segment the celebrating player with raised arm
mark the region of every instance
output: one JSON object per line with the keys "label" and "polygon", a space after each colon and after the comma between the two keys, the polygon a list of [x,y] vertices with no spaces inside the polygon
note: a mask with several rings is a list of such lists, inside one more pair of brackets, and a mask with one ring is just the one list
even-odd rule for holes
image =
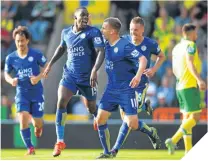
{"label": "celebrating player with raised arm", "polygon": [[84,102],[90,113],[96,117],[97,113],[96,106],[96,97],[97,91],[96,87],[97,81],[97,72],[101,65],[104,59],[104,45],[102,35],[99,29],[87,25],[88,19],[89,14],[86,8],[82,7],[77,9],[74,14],[74,25],[68,28],[63,30],[61,36],[61,42],[56,50],[45,71],[43,76],[47,76],[52,66],[64,53],[67,49],[68,58],[66,63],[64,69],[63,75],[59,85],[58,93],[58,97],[56,117],[56,126],[57,142],[54,149],[53,154],[54,157],[59,156],[61,152],[65,147],[64,138],[64,130],[67,112],[66,107],[71,97],[78,92],[83,95]]}
{"label": "celebrating player with raised arm", "polygon": [[[17,50],[13,52],[7,56],[5,66],[4,73],[6,81],[16,88],[16,92],[15,101],[19,117],[20,125],[20,132],[23,141],[28,150],[27,155],[34,155],[35,153],[34,147],[31,141],[31,132],[29,127],[29,123],[30,119],[32,119],[32,122],[35,128],[35,136],[38,137],[42,136],[43,119],[42,119],[44,111],[44,104],[43,87],[41,81],[40,81],[43,76],[41,70],[40,72],[40,67],[44,67],[46,63],[46,59],[40,51],[27,47],[30,39],[30,35],[27,28],[23,26],[19,26],[13,30],[13,36],[16,44]],[[11,73],[13,71],[15,75],[14,78]],[[33,117],[31,118],[30,113]]]}
{"label": "celebrating player with raised arm", "polygon": [[102,32],[106,40],[105,47],[105,68],[108,75],[108,83],[99,105],[98,113],[97,118],[99,138],[104,151],[97,159],[111,158],[112,156],[110,149],[110,136],[107,121],[111,114],[111,112],[117,109],[119,105],[125,113],[124,120],[120,130],[124,131],[121,135],[120,131],[118,137],[121,141],[116,143],[120,147],[124,142],[131,128],[132,129],[138,129],[138,123],[137,108],[138,106],[135,95],[135,89],[138,85],[140,81],[143,72],[146,67],[147,60],[141,53],[136,50],[134,45],[124,38],[120,38],[119,34],[121,26],[121,21],[117,18],[110,17],[105,20],[102,26]]}

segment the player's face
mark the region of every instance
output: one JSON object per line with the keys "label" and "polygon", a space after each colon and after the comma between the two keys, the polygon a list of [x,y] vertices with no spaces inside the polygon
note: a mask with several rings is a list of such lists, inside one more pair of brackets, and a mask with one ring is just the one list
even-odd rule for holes
{"label": "player's face", "polygon": [[27,49],[27,44],[28,46],[29,41],[30,40],[26,39],[25,35],[23,35],[17,34],[15,37],[15,41],[17,49],[21,51],[25,51],[23,50]]}
{"label": "player's face", "polygon": [[106,40],[109,40],[110,35],[111,37],[112,32],[113,32],[111,27],[110,27],[109,23],[105,22],[104,22],[102,26],[101,31],[104,36]]}
{"label": "player's face", "polygon": [[133,40],[137,40],[139,38],[143,36],[144,28],[144,26],[140,24],[134,23],[130,23],[130,34]]}
{"label": "player's face", "polygon": [[196,41],[198,37],[196,28],[192,33],[193,39],[193,41]]}
{"label": "player's face", "polygon": [[81,9],[75,13],[75,21],[78,28],[79,29],[83,29],[87,26],[89,18],[89,14],[87,10],[85,9]]}

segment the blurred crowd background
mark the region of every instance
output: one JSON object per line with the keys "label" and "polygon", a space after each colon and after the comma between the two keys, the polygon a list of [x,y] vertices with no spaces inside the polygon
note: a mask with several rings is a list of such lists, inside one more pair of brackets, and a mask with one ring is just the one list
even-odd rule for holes
{"label": "blurred crowd background", "polygon": [[[72,14],[77,7],[82,6],[89,8],[89,12],[91,13],[92,25],[99,27],[102,25],[102,21],[109,16],[118,17],[122,23],[121,35],[129,33],[129,24],[132,18],[136,16],[141,16],[145,21],[145,31],[144,35],[156,39],[166,56],[166,60],[156,74],[150,81],[149,87],[147,91],[147,96],[151,101],[153,108],[156,109],[160,107],[170,108],[179,106],[176,98],[175,87],[176,81],[172,71],[172,58],[171,54],[173,47],[181,40],[181,28],[186,23],[193,23],[197,26],[198,34],[197,46],[201,60],[202,69],[201,76],[207,83],[207,9],[207,1],[155,1],[151,0],[147,1],[106,1],[101,4],[96,1],[83,1],[81,0],[77,2],[72,1],[63,2],[61,1],[49,1],[45,0],[41,1],[25,1],[1,1],[1,119],[15,119],[15,103],[14,105],[15,88],[4,81],[3,70],[6,56],[16,49],[14,41],[12,38],[12,32],[15,27],[19,25],[26,25],[31,33],[31,47],[40,49],[49,58],[48,52],[51,51],[50,47],[51,39],[54,39],[53,34],[56,32],[55,27],[63,28],[73,24],[73,18]],[[72,114],[76,114],[89,115],[81,102],[79,97],[75,97],[68,105],[68,112]],[[207,108],[207,89],[205,92],[201,92],[201,106]],[[56,107],[55,103],[53,107],[46,107],[46,114],[55,114]],[[56,48],[60,40],[60,32],[59,37],[55,37],[57,42],[54,47]],[[98,13],[102,8],[106,9],[102,13]],[[59,23],[60,16],[63,16],[61,23]],[[102,5],[103,7],[97,5]]]}

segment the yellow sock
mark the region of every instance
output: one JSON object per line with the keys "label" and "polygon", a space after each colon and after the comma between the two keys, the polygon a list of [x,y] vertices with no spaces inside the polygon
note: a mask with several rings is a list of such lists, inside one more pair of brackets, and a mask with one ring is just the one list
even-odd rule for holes
{"label": "yellow sock", "polygon": [[188,119],[183,123],[182,123],[181,127],[186,131],[193,128],[196,124],[196,122],[194,118],[190,118]]}
{"label": "yellow sock", "polygon": [[187,132],[187,134],[183,136],[184,143],[185,149],[185,153],[189,153],[188,152],[192,147],[192,129],[188,129]]}
{"label": "yellow sock", "polygon": [[195,119],[191,118],[188,119],[184,121],[183,122],[180,127],[179,129],[171,139],[174,144],[176,144],[182,137],[184,135],[187,133],[187,130],[192,129],[196,124],[196,123]]}

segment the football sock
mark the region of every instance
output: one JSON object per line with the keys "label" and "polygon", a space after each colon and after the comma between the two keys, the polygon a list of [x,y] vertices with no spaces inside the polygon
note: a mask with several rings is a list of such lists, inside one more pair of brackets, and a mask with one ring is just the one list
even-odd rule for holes
{"label": "football sock", "polygon": [[126,122],[123,122],[120,128],[120,130],[115,144],[113,148],[111,149],[114,150],[119,150],[125,141],[128,136],[128,135],[130,132],[131,131]]}
{"label": "football sock", "polygon": [[185,149],[185,153],[187,153],[192,147],[192,129],[188,129],[186,134],[184,135],[183,136],[184,143]]}
{"label": "football sock", "polygon": [[138,122],[139,124],[139,129],[138,127],[137,132],[138,130],[146,134],[150,137],[153,138],[153,133],[150,127],[144,123],[144,122],[139,120]]}
{"label": "football sock", "polygon": [[175,134],[171,139],[174,144],[178,144],[176,143],[181,139],[183,135],[186,135],[188,130],[193,128],[196,124],[196,123],[195,119],[191,118],[190,118],[188,119],[187,119],[184,121],[183,122],[178,130]]}
{"label": "football sock", "polygon": [[31,147],[33,147],[31,140],[31,133],[30,128],[25,128],[27,129],[20,130],[20,133],[23,141],[25,145],[28,149]]}
{"label": "football sock", "polygon": [[67,115],[67,111],[65,107],[64,109],[57,109],[56,116],[56,128],[57,142],[63,142],[64,140],[64,133],[65,123]]}
{"label": "football sock", "polygon": [[104,150],[104,154],[110,154],[110,135],[108,127],[108,125],[106,124],[102,125],[99,125],[98,128],[98,132],[101,144]]}

